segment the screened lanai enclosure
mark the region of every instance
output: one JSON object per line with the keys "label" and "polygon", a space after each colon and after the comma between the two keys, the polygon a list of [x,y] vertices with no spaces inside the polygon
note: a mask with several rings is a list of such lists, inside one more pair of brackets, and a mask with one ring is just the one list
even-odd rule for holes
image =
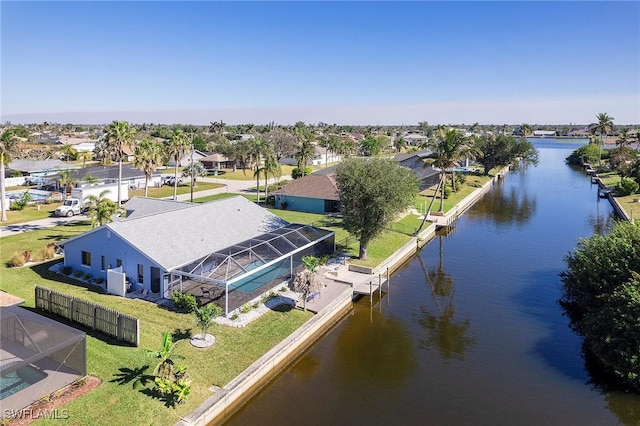
{"label": "screened lanai enclosure", "polygon": [[167,297],[170,298],[174,290],[192,294],[200,299],[202,303],[215,303],[222,306],[226,315],[274,288],[287,282],[301,266],[303,256],[321,256],[335,252],[335,232],[307,225],[297,224],[289,224],[285,226],[210,254],[193,262],[171,271]]}
{"label": "screened lanai enclosure", "polygon": [[15,306],[0,307],[0,406],[5,410],[19,410],[71,383],[87,374],[86,345],[85,333],[23,308]]}

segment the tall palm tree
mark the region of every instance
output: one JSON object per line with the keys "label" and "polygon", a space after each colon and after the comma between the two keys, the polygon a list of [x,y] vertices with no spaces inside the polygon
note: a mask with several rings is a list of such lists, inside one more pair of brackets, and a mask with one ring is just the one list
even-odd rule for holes
{"label": "tall palm tree", "polygon": [[[248,164],[251,164],[254,171],[254,175],[256,178],[256,203],[259,203],[259,181],[261,169],[261,165],[267,157],[275,156],[275,154],[272,145],[260,137],[256,136],[249,140],[247,144],[246,160]],[[267,174],[265,170],[265,178],[267,178]]]}
{"label": "tall palm tree", "polygon": [[[451,169],[452,188],[455,192],[455,171],[453,168],[456,164],[466,153],[467,147],[466,145],[467,141],[462,133],[454,129],[448,129],[440,128],[437,132],[436,142],[433,146],[433,154],[434,160],[433,165],[441,169],[441,178],[444,180],[447,170]],[[440,190],[441,194],[439,212],[443,213],[445,186],[443,183]]]}
{"label": "tall palm tree", "polygon": [[5,166],[8,165],[12,158],[19,150],[19,140],[15,135],[11,129],[2,132],[0,136],[0,199],[1,219],[2,223],[7,221],[7,213],[8,206],[5,205],[6,199],[5,190],[6,186],[5,181]]}
{"label": "tall palm tree", "polygon": [[629,144],[629,134],[628,136],[629,129],[625,128],[621,130],[620,130],[616,144],[618,146],[628,146]]}
{"label": "tall palm tree", "polygon": [[118,186],[117,197],[118,207],[121,203],[122,199],[121,191],[122,175],[122,161],[124,157],[124,150],[125,146],[132,146],[135,140],[135,129],[133,129],[127,121],[114,121],[106,127],[106,141],[111,151],[117,158],[119,167],[118,174]]}
{"label": "tall palm tree", "polygon": [[315,156],[315,150],[314,146],[309,138],[302,138],[295,155],[297,162],[297,164],[302,176],[306,175],[306,169],[307,165],[311,159]]}
{"label": "tall palm tree", "polygon": [[268,196],[268,180],[269,176],[276,178],[280,178],[281,174],[282,174],[281,167],[277,160],[276,156],[274,152],[267,152],[264,159],[262,170],[264,175],[265,181],[265,203]]}
{"label": "tall palm tree", "polygon": [[525,123],[524,122],[521,126],[522,134],[523,132],[523,136],[525,139],[528,135],[532,134],[532,128],[529,124]]}
{"label": "tall palm tree", "polygon": [[613,122],[614,118],[609,116],[607,113],[599,113],[597,116],[597,121],[594,127],[594,131],[599,134],[600,138],[599,145],[599,164],[601,164],[601,151],[603,143],[604,143],[603,136],[605,136],[613,130]]}
{"label": "tall palm tree", "polygon": [[96,142],[94,150],[94,155],[99,158],[102,165],[105,166],[110,162],[112,153],[109,145],[106,140],[106,137],[102,137]]}
{"label": "tall palm tree", "polygon": [[160,144],[151,138],[145,138],[136,145],[134,160],[134,167],[144,172],[146,180],[145,181],[145,197],[148,197],[148,188],[149,180],[152,178],[155,171],[162,163],[162,152]]}
{"label": "tall palm tree", "polygon": [[186,134],[181,130],[175,130],[170,139],[166,148],[169,155],[175,162],[174,179],[174,189],[173,200],[177,202],[178,169],[181,159],[183,155],[190,147],[190,143],[188,139]]}

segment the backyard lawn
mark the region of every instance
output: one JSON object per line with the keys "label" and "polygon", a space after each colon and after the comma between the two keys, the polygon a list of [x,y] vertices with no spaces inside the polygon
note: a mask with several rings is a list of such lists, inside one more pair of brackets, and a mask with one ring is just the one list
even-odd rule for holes
{"label": "backyard lawn", "polygon": [[[34,285],[38,284],[112,308],[140,319],[140,348],[124,346],[97,335],[87,335],[88,373],[98,377],[104,381],[97,389],[67,405],[72,424],[103,424],[107,418],[110,424],[172,424],[194,409],[213,393],[207,389],[213,385],[223,386],[276,344],[290,334],[311,317],[310,313],[297,310],[286,312],[269,312],[245,328],[233,328],[214,324],[210,330],[217,338],[215,345],[208,350],[196,349],[185,338],[196,330],[191,316],[169,311],[149,302],[106,295],[79,285],[71,284],[48,272],[48,267],[62,259],[19,268],[7,268],[7,262],[14,253],[39,250],[48,243],[65,239],[91,229],[86,221],[2,238],[2,251],[0,255],[0,289],[25,299],[27,307],[34,307]],[[186,358],[177,362],[188,367],[188,372],[193,380],[191,393],[187,402],[174,408],[166,408],[161,401],[141,392],[145,388],[133,389],[133,380],[123,383],[125,377],[135,378],[137,368],[150,375],[155,365],[153,359],[146,356],[145,349],[160,350],[161,334],[166,331],[173,332],[180,340],[175,351]]]}

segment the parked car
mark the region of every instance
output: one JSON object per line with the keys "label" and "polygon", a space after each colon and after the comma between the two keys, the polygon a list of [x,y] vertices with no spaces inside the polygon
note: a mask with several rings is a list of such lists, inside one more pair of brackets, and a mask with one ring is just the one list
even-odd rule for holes
{"label": "parked car", "polygon": [[[164,185],[174,186],[175,182],[175,177],[173,176],[163,176],[162,179],[163,186]],[[178,184],[179,186],[182,182],[182,178],[180,177],[178,177]]]}

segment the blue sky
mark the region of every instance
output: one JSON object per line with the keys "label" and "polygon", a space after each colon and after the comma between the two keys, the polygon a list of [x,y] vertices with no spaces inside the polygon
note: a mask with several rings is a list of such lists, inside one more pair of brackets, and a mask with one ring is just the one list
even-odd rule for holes
{"label": "blue sky", "polygon": [[1,2],[1,121],[101,123],[116,119],[145,122],[206,124],[221,119],[228,123],[293,123],[297,121],[348,124],[485,123],[590,123],[599,112],[607,112],[619,124],[640,124],[640,2],[205,2]]}

